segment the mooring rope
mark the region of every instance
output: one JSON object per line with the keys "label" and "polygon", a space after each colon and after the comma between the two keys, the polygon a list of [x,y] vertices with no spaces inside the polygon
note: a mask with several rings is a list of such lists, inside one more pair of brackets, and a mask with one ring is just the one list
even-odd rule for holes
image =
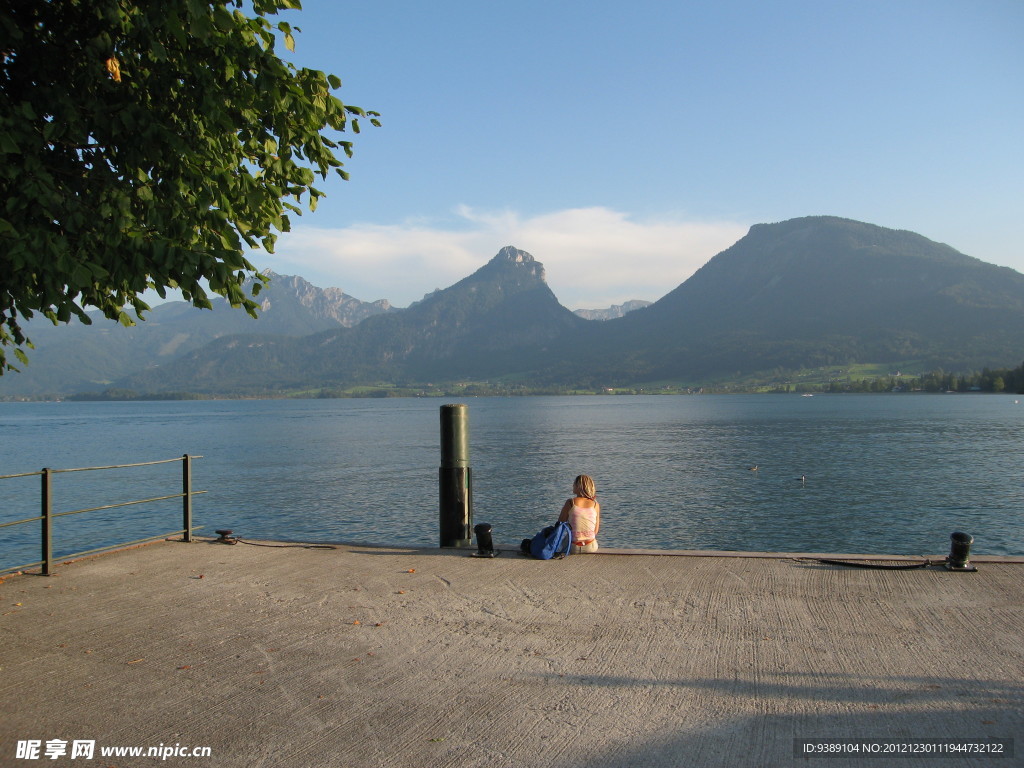
{"label": "mooring rope", "polygon": [[896,565],[859,561],[849,561],[829,559],[819,559],[815,558],[814,561],[818,563],[860,568],[888,570],[907,570],[923,568],[935,565],[943,565],[943,561],[936,561],[926,560],[922,562]]}

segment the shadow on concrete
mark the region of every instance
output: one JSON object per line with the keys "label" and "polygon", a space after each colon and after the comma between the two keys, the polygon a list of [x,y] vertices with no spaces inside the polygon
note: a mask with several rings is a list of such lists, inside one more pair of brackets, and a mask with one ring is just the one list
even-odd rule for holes
{"label": "shadow on concrete", "polygon": [[[753,706],[767,710],[761,715],[740,714],[711,729],[702,731],[681,721],[676,732],[639,743],[627,743],[567,760],[564,765],[582,768],[604,768],[614,766],[744,766],[819,765],[829,768],[870,765],[985,766],[1016,765],[1024,740],[1024,687],[1019,680],[982,681],[940,677],[885,678],[885,689],[874,685],[883,678],[854,675],[771,674],[772,680],[755,682],[723,679],[667,680],[622,677],[542,675],[547,683],[607,689],[613,697],[613,689],[623,687],[699,689],[712,692],[716,712],[733,697],[747,711]],[[1003,753],[900,754],[885,750],[910,749],[900,743],[950,738],[969,743],[1008,739],[1015,741]],[[847,756],[795,754],[797,739],[845,739],[860,750]],[[802,699],[805,714],[771,714],[773,700]],[[845,703],[851,711],[837,715],[831,705],[828,713],[815,710],[818,702]],[[894,746],[869,747],[864,740],[892,740]],[[643,718],[657,713],[623,712],[622,718]]]}
{"label": "shadow on concrete", "polygon": [[[737,680],[717,678],[704,680],[641,678],[593,675],[540,675],[552,681],[581,686],[616,687],[624,686],[700,688],[722,694],[749,698],[799,698],[830,701],[883,702],[941,702],[953,699],[982,702],[1024,705],[1024,684],[1017,680],[992,681],[920,676],[901,677],[860,675],[844,673],[782,673],[767,673],[766,678],[783,679],[775,682]],[[889,687],[877,689],[873,684],[883,679]],[[817,681],[817,685],[801,684],[802,680]]]}
{"label": "shadow on concrete", "polygon": [[[396,556],[407,557],[411,555],[420,556],[434,556],[468,558],[478,551],[476,547],[456,548],[435,548],[427,549],[398,547],[385,549],[360,549],[350,552],[354,555],[381,556]],[[521,557],[517,551],[505,550],[500,550],[499,558],[516,557]]]}
{"label": "shadow on concrete", "polygon": [[[914,712],[878,712],[831,716],[809,714],[805,716],[784,715],[742,716],[707,731],[695,731],[680,723],[680,732],[638,744],[630,743],[567,760],[562,764],[571,768],[619,768],[625,766],[644,766],[648,768],[687,766],[694,768],[769,768],[798,765],[840,768],[871,766],[927,766],[931,768],[1018,766],[1020,738],[1016,738],[1001,754],[967,754],[963,752],[913,755],[900,751],[911,749],[927,740],[956,739],[966,744],[978,744],[997,739],[1014,739],[1014,731],[1020,736],[1020,724],[1010,725],[1003,711],[995,708],[972,710],[970,719],[965,719],[962,713],[930,714],[925,718]],[[849,756],[822,755],[808,756],[797,754],[797,740],[840,740],[850,746]],[[870,747],[864,743],[869,740],[884,740],[882,744]]]}

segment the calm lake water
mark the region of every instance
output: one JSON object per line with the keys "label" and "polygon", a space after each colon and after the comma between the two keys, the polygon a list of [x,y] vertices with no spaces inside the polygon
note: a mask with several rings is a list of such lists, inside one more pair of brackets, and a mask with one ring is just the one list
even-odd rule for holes
{"label": "calm lake water", "polygon": [[[607,547],[900,554],[948,553],[950,532],[962,530],[975,536],[974,554],[1024,555],[1024,474],[1022,470],[1023,396],[895,395],[778,395],[479,398],[469,399],[475,522],[491,522],[497,546],[508,549],[555,519],[577,473],[594,476],[603,512],[601,543]],[[0,403],[0,475],[167,459],[194,453],[194,489],[209,491],[195,500],[195,521],[204,536],[225,527],[246,538],[437,546],[438,538],[439,409],[446,401],[419,399],[216,401],[124,403]],[[63,554],[180,529],[180,500],[58,518],[55,522],[55,553]],[[136,469],[54,475],[54,511],[66,511],[180,492],[180,463]],[[0,523],[39,514],[39,477],[0,480]],[[0,529],[0,569],[38,560],[38,523]]]}

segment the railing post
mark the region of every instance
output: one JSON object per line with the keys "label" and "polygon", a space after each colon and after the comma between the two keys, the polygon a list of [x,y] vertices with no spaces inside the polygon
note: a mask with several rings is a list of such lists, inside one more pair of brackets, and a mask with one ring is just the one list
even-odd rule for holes
{"label": "railing post", "polygon": [[183,527],[184,531],[183,538],[185,542],[192,542],[192,490],[191,467],[191,456],[185,453],[182,458],[182,476],[183,480],[182,484],[183,502]]}
{"label": "railing post", "polygon": [[52,493],[51,470],[43,467],[41,474],[41,545],[42,575],[50,576],[52,567]]}

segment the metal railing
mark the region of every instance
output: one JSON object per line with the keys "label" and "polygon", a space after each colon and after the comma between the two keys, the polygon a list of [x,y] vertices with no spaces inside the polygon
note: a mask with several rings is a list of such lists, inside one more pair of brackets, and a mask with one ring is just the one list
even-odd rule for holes
{"label": "metal railing", "polygon": [[[16,525],[40,522],[41,560],[16,566],[0,569],[0,574],[18,571],[41,566],[41,575],[51,576],[54,563],[52,540],[53,534],[53,522],[56,518],[161,501],[178,498],[182,498],[182,529],[136,540],[114,544],[60,556],[62,560],[100,552],[121,547],[134,545],[182,534],[185,542],[192,542],[192,532],[201,528],[192,525],[192,497],[206,493],[206,491],[192,491],[192,460],[204,457],[185,454],[180,458],[120,465],[66,469],[45,468],[37,472],[8,475],[0,475],[0,480],[37,476],[41,477],[40,516],[0,524],[0,529]],[[53,474],[119,469],[164,464],[173,462],[182,462],[182,493],[173,494],[57,513],[53,512],[52,478]]]}

